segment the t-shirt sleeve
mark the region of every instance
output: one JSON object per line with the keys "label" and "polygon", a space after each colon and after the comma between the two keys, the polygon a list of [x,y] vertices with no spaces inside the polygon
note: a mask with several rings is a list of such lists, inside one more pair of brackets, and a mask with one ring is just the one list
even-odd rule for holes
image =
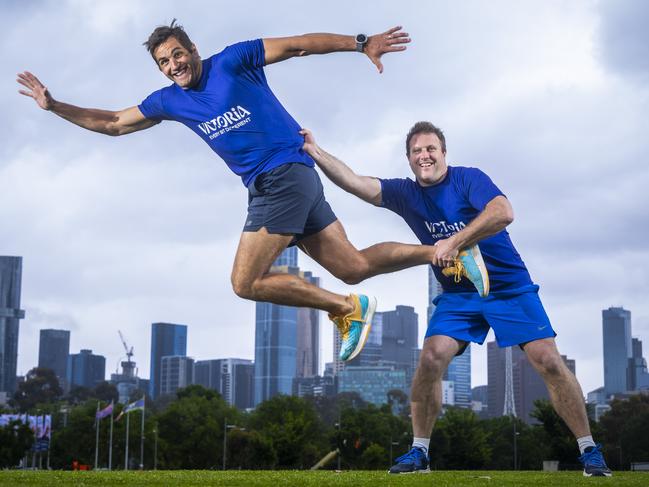
{"label": "t-shirt sleeve", "polygon": [[472,206],[478,210],[482,211],[491,200],[498,196],[506,196],[502,192],[493,182],[487,174],[476,168],[466,168],[463,172],[463,176],[462,180],[466,197]]}
{"label": "t-shirt sleeve", "polygon": [[380,179],[381,187],[381,206],[403,216],[406,206],[406,197],[409,193],[409,180],[405,179]]}
{"label": "t-shirt sleeve", "polygon": [[264,68],[265,56],[265,52],[262,39],[257,39],[237,43],[229,46],[224,49],[222,53],[223,57],[223,63],[224,67],[228,67],[234,71],[247,70],[255,70]]}
{"label": "t-shirt sleeve", "polygon": [[170,120],[164,109],[162,101],[162,90],[157,90],[144,99],[138,107],[143,115],[148,119],[160,121],[161,120]]}

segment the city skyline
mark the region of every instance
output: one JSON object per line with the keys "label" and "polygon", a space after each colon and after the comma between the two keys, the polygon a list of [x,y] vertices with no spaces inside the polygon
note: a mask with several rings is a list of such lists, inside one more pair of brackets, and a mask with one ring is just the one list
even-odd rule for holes
{"label": "city skyline", "polygon": [[[179,18],[204,58],[239,40],[326,31],[350,34],[380,32],[399,22],[413,37],[406,52],[385,56],[383,75],[361,54],[345,53],[294,59],[265,68],[271,88],[298,122],[313,131],[320,145],[361,173],[385,178],[410,176],[402,145],[409,127],[418,120],[430,120],[445,130],[449,163],[483,168],[511,201],[516,216],[509,233],[530,270],[558,336],[559,350],[579,362],[577,375],[586,392],[603,383],[600,310],[617,305],[632,310],[635,335],[649,344],[649,282],[649,241],[646,237],[649,173],[644,156],[648,149],[649,33],[641,21],[649,15],[648,2],[546,2],[539,4],[499,0],[495,3],[373,2],[372,7],[336,1],[305,6],[289,0],[280,6],[262,2],[219,6],[219,29],[205,12],[213,10],[213,3],[197,1],[182,10],[173,1],[147,2],[3,2],[0,13],[8,24],[1,37],[7,73],[29,70],[41,78],[55,98],[78,105],[118,110],[136,104],[166,83],[141,44],[155,26]],[[231,265],[245,216],[246,188],[185,127],[167,122],[146,131],[115,139],[87,132],[35,107],[33,101],[17,94],[18,86],[9,74],[1,79],[0,100],[8,115],[2,122],[0,218],[10,230],[0,236],[0,254],[24,256],[22,308],[28,312],[20,327],[18,374],[24,374],[37,362],[39,329],[60,327],[72,331],[70,350],[91,349],[106,356],[108,371],[117,368],[124,354],[116,330],[125,331],[141,372],[148,371],[149,326],[153,322],[187,323],[193,329],[187,348],[196,359],[220,356],[253,357],[255,304],[235,297],[230,284]],[[427,303],[425,267],[371,279],[361,286],[345,286],[307,258],[300,265],[320,277],[322,287],[344,294],[356,289],[377,296],[379,312],[403,304],[416,308],[422,342]],[[353,243],[362,248],[383,240],[416,242],[409,228],[396,216],[362,202],[324,181],[325,193]],[[472,384],[486,384],[486,346],[472,348]],[[322,357],[331,357],[331,326],[322,314]],[[79,62],[60,64],[44,48],[56,37],[60,54]],[[428,18],[445,19],[431,30]]]}

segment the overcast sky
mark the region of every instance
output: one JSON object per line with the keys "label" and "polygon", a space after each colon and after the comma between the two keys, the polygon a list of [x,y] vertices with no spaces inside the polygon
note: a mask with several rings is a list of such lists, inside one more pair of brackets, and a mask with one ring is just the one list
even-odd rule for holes
{"label": "overcast sky", "polygon": [[[416,120],[429,120],[446,130],[449,164],[477,166],[487,172],[512,202],[516,218],[509,231],[535,281],[558,336],[559,349],[577,362],[577,373],[585,393],[603,384],[601,309],[620,305],[632,311],[633,335],[642,339],[649,356],[649,166],[649,1],[515,1],[211,2],[50,0],[2,3],[0,102],[2,107],[0,157],[0,255],[23,255],[23,307],[28,314],[21,324],[18,370],[22,375],[37,363],[40,328],[69,328],[73,354],[86,347],[107,357],[107,375],[124,355],[117,331],[121,330],[134,350],[141,377],[149,375],[150,327],[156,320],[189,325],[188,354],[196,359],[231,357],[254,358],[254,304],[235,297],[228,279],[246,210],[247,194],[241,183],[198,137],[179,124],[167,122],[142,132],[115,139],[83,130],[37,108],[33,101],[17,94],[16,73],[28,69],[41,78],[56,99],[83,106],[117,109],[139,104],[149,93],[168,84],[141,44],[156,26],[179,18],[204,58],[239,40],[326,31],[347,34],[376,33],[401,23],[413,39],[406,52],[384,57],[385,72],[380,76],[366,57],[352,52],[290,60],[265,69],[272,89],[299,123],[313,130],[319,143],[361,173],[383,177],[410,176],[404,152],[404,135]],[[407,226],[395,214],[370,206],[325,182],[326,195],[358,248],[385,240],[417,242]],[[372,279],[357,288],[378,297],[380,310],[389,310],[400,304],[414,306],[419,314],[421,339],[426,328],[427,270],[423,267]],[[301,254],[300,266],[322,277],[322,286],[345,294],[352,290]],[[473,386],[487,383],[486,347],[473,347]],[[332,360],[331,329],[323,314],[323,362]]]}

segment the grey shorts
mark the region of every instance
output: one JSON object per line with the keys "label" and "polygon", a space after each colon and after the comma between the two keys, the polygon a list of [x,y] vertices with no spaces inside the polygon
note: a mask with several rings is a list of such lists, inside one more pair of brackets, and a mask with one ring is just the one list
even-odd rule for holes
{"label": "grey shorts", "polygon": [[243,232],[256,232],[264,226],[269,233],[278,234],[290,234],[295,235],[294,243],[305,237],[318,233],[337,219],[329,204],[325,199],[322,184],[318,175],[314,168],[298,163],[287,163],[257,176],[253,182],[248,186],[249,198],[248,214]]}

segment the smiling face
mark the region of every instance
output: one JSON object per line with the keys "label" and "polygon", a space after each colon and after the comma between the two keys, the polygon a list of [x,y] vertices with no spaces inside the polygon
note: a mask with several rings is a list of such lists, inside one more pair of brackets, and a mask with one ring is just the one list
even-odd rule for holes
{"label": "smiling face", "polygon": [[442,143],[436,134],[432,133],[419,133],[414,135],[410,141],[408,157],[411,169],[420,185],[426,187],[439,183],[444,177],[447,171],[446,154],[442,147]]}
{"label": "smiling face", "polygon": [[161,72],[167,77],[183,89],[188,89],[192,87],[199,81],[202,70],[202,65],[200,57],[194,44],[190,49],[185,48],[176,37],[169,37],[154,50],[153,56]]}

